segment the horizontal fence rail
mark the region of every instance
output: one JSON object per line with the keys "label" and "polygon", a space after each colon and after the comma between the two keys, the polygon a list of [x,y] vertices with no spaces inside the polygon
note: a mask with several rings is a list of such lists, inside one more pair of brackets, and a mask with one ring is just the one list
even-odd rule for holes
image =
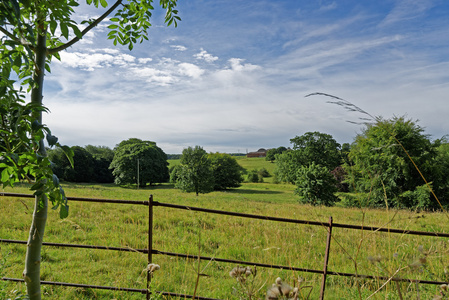
{"label": "horizontal fence rail", "polygon": [[[178,205],[153,201],[153,206],[157,206],[194,211],[217,214],[223,215],[236,216],[240,217],[272,221],[290,223],[309,225],[328,227],[331,226],[326,222],[310,221],[304,220],[283,218],[266,216],[257,215],[242,213],[232,212],[210,209],[201,208],[189,206]],[[449,233],[417,231],[404,229],[398,229],[379,227],[366,226],[336,223],[332,223],[332,227],[336,227],[349,229],[384,232],[392,233],[405,234],[426,236],[443,237],[449,237]]]}
{"label": "horizontal fence rail", "polygon": [[[203,260],[254,266],[267,268],[287,270],[319,274],[323,275],[323,278],[320,295],[320,299],[324,299],[324,289],[327,275],[368,279],[373,279],[389,281],[408,282],[423,284],[437,285],[446,284],[447,282],[404,278],[367,275],[339,272],[327,270],[327,261],[329,253],[332,232],[332,228],[339,228],[355,230],[362,230],[376,232],[382,232],[421,236],[438,237],[449,237],[449,233],[417,231],[412,230],[334,223],[332,222],[332,218],[327,222],[311,221],[258,215],[218,210],[173,204],[154,201],[151,194],[149,201],[142,201],[107,199],[86,198],[76,197],[66,197],[71,201],[137,205],[141,205],[148,206],[149,217],[148,240],[148,249],[135,249],[128,247],[113,247],[97,245],[89,245],[43,242],[43,245],[53,247],[65,247],[128,252],[135,252],[148,254],[148,263],[152,263],[152,255],[163,255],[187,259]],[[161,207],[237,217],[270,221],[325,227],[328,232],[324,266],[323,270],[317,270],[288,266],[277,265],[237,260],[169,252],[157,250],[152,248],[153,231],[152,225],[153,219],[153,207]],[[159,294],[172,297],[181,298],[209,300],[221,300],[218,299],[160,291],[150,292],[148,289],[151,278],[149,272],[147,275],[147,289],[138,289],[104,286],[48,281],[41,281],[41,284],[109,290],[146,294],[148,300],[151,294]],[[0,196],[9,197],[30,198],[34,198],[34,195],[25,194],[0,192]],[[0,239],[0,243],[23,244],[27,244],[27,241],[4,239]],[[15,278],[1,277],[2,280],[17,282],[24,282],[24,280]]]}

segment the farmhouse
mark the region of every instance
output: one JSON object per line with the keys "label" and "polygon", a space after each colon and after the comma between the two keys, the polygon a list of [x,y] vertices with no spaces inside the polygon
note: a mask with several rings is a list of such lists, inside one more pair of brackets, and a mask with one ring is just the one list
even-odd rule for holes
{"label": "farmhouse", "polygon": [[247,157],[249,158],[254,157],[266,157],[267,151],[266,149],[262,148],[261,148],[255,152],[251,152],[247,153]]}

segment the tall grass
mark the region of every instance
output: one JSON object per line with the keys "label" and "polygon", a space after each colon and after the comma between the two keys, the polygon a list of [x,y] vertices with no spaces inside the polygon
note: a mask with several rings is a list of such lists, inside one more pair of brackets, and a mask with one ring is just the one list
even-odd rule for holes
{"label": "tall grass", "polygon": [[[323,227],[287,224],[155,207],[153,247],[157,250],[195,255],[232,259],[322,270],[327,230]],[[338,207],[316,207],[298,204],[291,185],[264,183],[244,183],[242,187],[234,190],[198,195],[183,193],[167,185],[137,190],[105,185],[68,184],[64,186],[68,196],[138,200],[147,200],[152,193],[155,201],[255,214],[325,222],[333,215],[334,222],[426,231],[447,231],[447,225],[441,213],[397,211],[347,209]],[[328,269],[332,271],[353,273],[447,281],[448,239],[359,231],[334,228]],[[70,202],[70,217],[61,221],[56,213],[50,214],[45,238],[45,242],[54,242],[125,247],[139,249],[147,247],[148,212],[146,206],[117,205],[79,202]],[[44,247],[42,255],[42,279],[46,280],[137,288],[146,288],[146,254],[108,251]],[[152,279],[152,289],[181,293],[194,294],[208,297],[237,300],[239,283],[228,274],[236,266],[217,262],[201,262],[199,268],[202,276],[198,277],[198,261],[154,254],[153,261],[161,266]],[[364,299],[372,295],[372,299],[399,299],[399,293],[406,299],[419,295],[422,299],[430,299],[439,292],[439,287],[401,283],[399,288],[392,282],[383,287],[385,281],[328,276],[325,299]],[[29,199],[1,198],[0,209],[1,219],[0,238],[26,240],[32,213],[32,204]],[[261,298],[278,276],[293,285],[299,277],[304,278],[304,285],[311,286],[310,300],[318,298],[321,275],[283,270],[258,268],[257,285],[263,287],[256,297]],[[50,299],[141,299],[143,295],[87,289],[43,286],[44,293]],[[24,245],[0,244],[3,263],[1,276],[20,278],[23,269]],[[24,290],[20,284],[6,283],[5,290]],[[28,193],[28,187],[24,185],[13,191]],[[307,298],[308,289],[304,289],[303,299]],[[424,257],[425,263],[419,261]]]}

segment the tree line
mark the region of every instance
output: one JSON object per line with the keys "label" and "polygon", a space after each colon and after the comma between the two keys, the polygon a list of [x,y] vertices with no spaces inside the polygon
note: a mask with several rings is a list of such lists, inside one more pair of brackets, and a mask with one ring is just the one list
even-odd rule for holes
{"label": "tree line", "polygon": [[134,137],[121,142],[113,149],[103,146],[88,145],[84,147],[76,146],[71,147],[73,154],[73,166],[67,159],[63,151],[56,149],[48,149],[48,156],[52,164],[53,171],[59,179],[70,182],[81,182],[114,183],[118,185],[136,184],[141,187],[158,183],[172,182],[175,187],[187,192],[205,193],[215,190],[223,190],[240,186],[243,181],[244,170],[231,155],[220,153],[208,153],[200,146],[185,148],[180,156],[180,163],[169,170],[167,161],[168,157],[164,152],[155,142],[141,140]]}
{"label": "tree line", "polygon": [[[291,147],[287,148],[282,146],[268,150],[266,160],[276,163],[276,168],[273,182],[284,182],[296,185],[295,191],[301,203],[309,203],[315,205],[339,205],[353,207],[376,207],[430,209],[441,209],[449,204],[449,143],[445,137],[433,141],[415,121],[401,117],[395,117],[387,120],[379,119],[375,123],[369,124],[355,138],[352,144],[346,143],[341,145],[329,134],[318,132],[308,132],[290,139]],[[83,182],[114,183],[119,185],[134,184],[142,186],[171,181],[175,187],[187,192],[206,193],[211,191],[239,187],[243,181],[243,176],[246,172],[231,155],[220,153],[208,153],[200,146],[188,147],[179,155],[180,163],[169,170],[167,160],[168,156],[154,142],[131,138],[120,143],[113,149],[101,146],[72,147],[74,164],[73,169],[61,149],[49,150],[49,156],[55,174],[64,181]],[[253,171],[248,172],[247,181],[252,182],[263,182],[264,172]]]}

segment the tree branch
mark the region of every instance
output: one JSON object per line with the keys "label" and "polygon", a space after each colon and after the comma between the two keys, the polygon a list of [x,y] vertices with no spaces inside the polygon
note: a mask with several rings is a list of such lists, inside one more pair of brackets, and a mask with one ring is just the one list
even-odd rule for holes
{"label": "tree branch", "polygon": [[122,0],[117,0],[116,3],[101,16],[92,23],[81,32],[81,37],[76,37],[71,40],[68,42],[60,46],[53,48],[47,50],[47,54],[53,54],[66,49],[67,48],[71,46],[77,42],[86,34],[92,29],[98,25],[101,22],[119,6],[122,2]]}
{"label": "tree branch", "polygon": [[28,47],[33,50],[35,48],[31,44],[24,41],[24,39],[20,38],[19,38],[15,36],[4,28],[0,26],[0,32],[1,32],[14,41],[19,44],[23,46]]}

